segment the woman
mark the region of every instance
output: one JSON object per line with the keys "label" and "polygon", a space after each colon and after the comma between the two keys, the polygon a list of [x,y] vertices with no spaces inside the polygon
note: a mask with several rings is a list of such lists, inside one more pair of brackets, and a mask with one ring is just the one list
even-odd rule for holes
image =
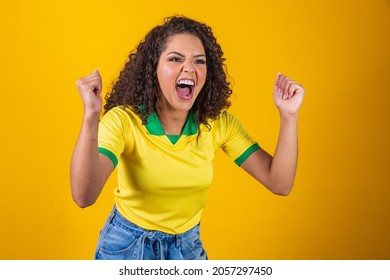
{"label": "woman", "polygon": [[99,236],[95,259],[208,259],[199,237],[199,222],[205,205],[206,193],[212,179],[212,163],[216,149],[221,148],[242,168],[275,194],[288,195],[292,188],[297,166],[297,134],[298,112],[304,93],[303,87],[278,72],[273,93],[275,102],[280,114],[281,123],[278,144],[273,157],[259,147],[235,117],[226,111],[230,104],[228,98],[232,93],[224,71],[223,53],[210,27],[186,17],[179,16],[166,19],[162,25],[153,28],[130,56],[116,83],[107,97],[104,117],[99,121],[102,104],[101,92],[102,82],[98,70],[76,82],[84,105],[84,116],[80,133],[74,151],[71,164],[71,183],[73,200],[81,207],[87,207],[95,202],[112,171],[118,166],[118,186],[115,191],[115,206]]}

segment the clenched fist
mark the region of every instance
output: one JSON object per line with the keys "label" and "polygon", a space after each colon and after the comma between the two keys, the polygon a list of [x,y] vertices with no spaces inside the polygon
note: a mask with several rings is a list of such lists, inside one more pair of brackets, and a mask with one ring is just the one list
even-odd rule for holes
{"label": "clenched fist", "polygon": [[102,99],[101,95],[102,87],[102,80],[99,72],[96,68],[92,73],[84,77],[83,77],[76,81],[76,84],[83,102],[84,110],[84,114],[100,114],[102,107]]}
{"label": "clenched fist", "polygon": [[275,82],[274,87],[274,92],[273,94],[275,103],[281,114],[284,115],[296,114],[298,111],[302,103],[305,91],[303,87],[290,78],[278,72]]}

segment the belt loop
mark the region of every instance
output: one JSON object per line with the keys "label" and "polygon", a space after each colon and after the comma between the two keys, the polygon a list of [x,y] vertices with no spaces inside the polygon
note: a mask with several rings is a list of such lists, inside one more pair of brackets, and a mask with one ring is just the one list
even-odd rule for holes
{"label": "belt loop", "polygon": [[164,260],[163,255],[163,245],[161,240],[159,239],[157,239],[158,244],[159,242],[160,248],[160,260]]}
{"label": "belt loop", "polygon": [[180,244],[178,235],[176,234],[175,236],[176,248],[179,248]]}

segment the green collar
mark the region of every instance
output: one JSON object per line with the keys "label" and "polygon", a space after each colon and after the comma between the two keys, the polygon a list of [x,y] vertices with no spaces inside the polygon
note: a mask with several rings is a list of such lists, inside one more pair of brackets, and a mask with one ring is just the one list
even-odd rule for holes
{"label": "green collar", "polygon": [[[156,112],[154,112],[149,116],[147,120],[147,124],[145,126],[148,132],[152,135],[160,136],[165,135],[166,135]],[[198,133],[198,128],[193,111],[191,109],[190,112],[181,135],[193,135]]]}

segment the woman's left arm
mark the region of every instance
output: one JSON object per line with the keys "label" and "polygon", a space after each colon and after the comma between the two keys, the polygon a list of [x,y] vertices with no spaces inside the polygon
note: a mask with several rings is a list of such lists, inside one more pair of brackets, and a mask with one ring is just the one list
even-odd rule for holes
{"label": "woman's left arm", "polygon": [[240,166],[272,192],[279,195],[288,195],[291,191],[294,181],[297,167],[298,151],[298,111],[302,103],[305,90],[303,87],[291,79],[279,73],[278,74],[275,82],[273,96],[275,104],[279,111],[280,115],[280,131],[277,146],[273,157],[265,151],[261,149],[256,151],[245,161]]}

